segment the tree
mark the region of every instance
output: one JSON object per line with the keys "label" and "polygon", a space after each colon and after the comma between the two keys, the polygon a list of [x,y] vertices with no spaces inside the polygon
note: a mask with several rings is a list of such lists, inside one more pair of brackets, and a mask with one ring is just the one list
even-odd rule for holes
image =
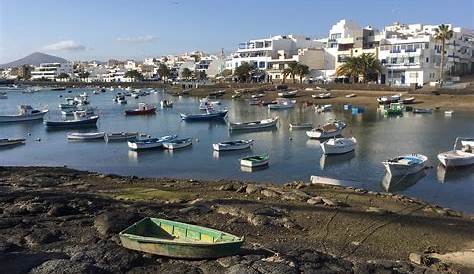
{"label": "tree", "polygon": [[188,79],[192,77],[193,73],[189,68],[183,68],[183,70],[181,72],[181,78]]}
{"label": "tree", "polygon": [[128,78],[133,78],[135,80],[140,80],[140,81],[144,79],[143,75],[139,72],[136,70],[130,70],[126,72],[124,76]]}
{"label": "tree", "polygon": [[70,77],[69,74],[65,73],[61,73],[56,77],[59,79],[65,79]]}
{"label": "tree", "polygon": [[309,67],[306,65],[298,63],[296,67],[296,71],[298,76],[299,76],[300,83],[304,82],[303,81],[304,76],[308,75],[309,73]]}
{"label": "tree", "polygon": [[234,72],[234,76],[236,76],[237,77],[239,81],[246,82],[248,81],[251,76],[251,72],[253,71],[254,67],[248,63],[246,62],[242,62],[242,64],[235,69]]}
{"label": "tree", "polygon": [[170,75],[170,71],[168,67],[164,64],[160,64],[158,69],[157,71],[164,83],[165,79],[167,79]]}
{"label": "tree", "polygon": [[86,71],[85,72],[81,72],[78,74],[79,78],[88,78],[90,75],[90,73]]}
{"label": "tree", "polygon": [[441,24],[435,30],[435,39],[439,41],[441,41],[441,55],[440,70],[438,79],[442,86],[443,80],[444,82],[444,64],[445,46],[447,39],[448,41],[453,37],[454,33],[452,29],[450,29],[448,25]]}
{"label": "tree", "polygon": [[287,71],[291,77],[293,81],[293,83],[296,83],[295,75],[299,74],[298,73],[298,63],[296,62],[292,62],[288,64],[288,71]]}
{"label": "tree", "polygon": [[205,80],[207,77],[207,75],[205,71],[203,70],[199,71],[196,71],[195,74],[197,79],[200,80]]}
{"label": "tree", "polygon": [[[363,79],[364,82],[368,82],[369,80],[373,78],[377,79],[379,74],[381,70],[381,66],[379,61],[375,56],[374,54],[367,54],[365,53],[360,56],[359,57],[360,67],[359,75],[362,75]],[[375,74],[375,77],[371,77],[374,76]]]}
{"label": "tree", "polygon": [[336,69],[336,75],[339,76],[345,76],[349,78],[352,84],[355,82],[355,78],[360,76],[362,69],[361,70],[362,65],[360,57],[349,57],[344,64],[343,64]]}
{"label": "tree", "polygon": [[228,77],[232,75],[232,71],[228,69],[223,70],[220,74],[222,75],[220,76],[227,77]]}

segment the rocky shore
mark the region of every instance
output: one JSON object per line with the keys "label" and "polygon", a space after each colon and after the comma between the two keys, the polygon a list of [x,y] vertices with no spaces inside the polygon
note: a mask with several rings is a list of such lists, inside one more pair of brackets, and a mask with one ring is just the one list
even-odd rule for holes
{"label": "rocky shore", "polygon": [[[294,182],[282,186],[231,181],[212,182],[191,180],[159,179],[147,179],[98,174],[62,168],[34,167],[0,167],[0,273],[256,273],[472,273],[474,269],[474,217],[400,195],[377,193],[359,189]],[[215,228],[246,238],[244,246],[239,255],[211,260],[177,260],[128,250],[120,246],[118,232],[145,216],[160,217]]]}

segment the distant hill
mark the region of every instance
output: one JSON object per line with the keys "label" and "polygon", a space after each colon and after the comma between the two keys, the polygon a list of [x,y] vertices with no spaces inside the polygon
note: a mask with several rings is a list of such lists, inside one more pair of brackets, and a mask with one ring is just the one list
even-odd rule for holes
{"label": "distant hill", "polygon": [[41,64],[42,63],[51,63],[55,62],[60,63],[66,63],[69,61],[65,59],[60,57],[59,57],[42,53],[40,52],[36,52],[17,60],[4,64],[0,65],[0,68],[16,67],[24,65],[30,65],[37,66]]}

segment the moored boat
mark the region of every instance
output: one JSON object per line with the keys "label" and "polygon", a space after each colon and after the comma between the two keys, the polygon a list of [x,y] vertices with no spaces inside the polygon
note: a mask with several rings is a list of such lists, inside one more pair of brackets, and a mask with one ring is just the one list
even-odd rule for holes
{"label": "moored boat", "polygon": [[388,173],[392,174],[394,176],[408,175],[411,174],[416,173],[424,169],[426,163],[428,159],[425,155],[419,154],[412,154],[410,155],[405,155],[396,157],[383,162],[382,163],[385,167]]}
{"label": "moored boat", "polygon": [[105,132],[98,132],[86,133],[74,132],[72,133],[68,133],[67,135],[67,139],[72,140],[86,140],[103,139],[105,134]]}
{"label": "moored boat", "polygon": [[335,137],[341,134],[343,129],[347,126],[346,125],[345,123],[341,121],[334,121],[336,122],[328,123],[326,124],[317,128],[315,128],[309,131],[306,131],[307,136],[310,138],[317,139],[330,138]]}
{"label": "moored boat", "polygon": [[455,112],[452,110],[447,110],[444,112],[445,116],[453,116],[451,115]]}
{"label": "moored boat", "polygon": [[350,152],[354,150],[357,143],[357,142],[356,138],[352,137],[350,138],[333,138],[321,143],[321,147],[323,151],[323,153],[327,155],[334,154],[342,154]]}
{"label": "moored boat", "polygon": [[384,108],[383,113],[384,111],[384,115],[391,116],[403,115],[403,105],[402,105],[399,103],[391,103],[389,108]]}
{"label": "moored boat", "polygon": [[181,139],[175,139],[165,142],[163,142],[163,147],[170,150],[178,149],[187,147],[192,145],[192,138],[185,138]]}
{"label": "moored boat", "polygon": [[0,147],[11,146],[22,144],[26,143],[25,142],[25,139],[21,138],[19,139],[7,138],[3,138],[5,139],[0,139]]}
{"label": "moored boat", "polygon": [[266,95],[263,93],[257,93],[259,94],[255,94],[251,95],[251,98],[256,99],[264,97]]}
{"label": "moored boat", "polygon": [[247,157],[240,159],[240,165],[245,167],[249,167],[251,168],[263,166],[268,165],[269,161],[269,155],[265,154],[263,155],[255,155]]}
{"label": "moored boat", "polygon": [[119,233],[119,237],[122,245],[126,248],[167,257],[193,259],[207,259],[237,255],[244,241],[244,237],[238,237],[228,233],[200,226],[177,222],[163,219],[153,218],[145,218],[127,228]]}
{"label": "moored boat", "polygon": [[156,107],[152,105],[150,105],[143,103],[139,103],[137,109],[130,110],[126,110],[125,113],[127,115],[144,115],[155,114],[156,112]]}
{"label": "moored boat", "polygon": [[328,112],[332,110],[332,105],[330,104],[326,104],[324,105],[316,105],[315,108],[316,112],[320,112],[318,113],[324,112]]}
{"label": "moored boat", "polygon": [[298,123],[300,124],[296,123],[296,124],[291,123],[290,122],[289,127],[291,130],[308,129],[312,129],[313,128],[313,124],[311,123]]}
{"label": "moored boat", "polygon": [[432,109],[425,109],[419,108],[415,108],[413,111],[413,113],[418,114],[428,114],[432,113]]}
{"label": "moored boat", "polygon": [[188,114],[180,113],[180,116],[182,120],[187,121],[202,121],[209,120],[222,119],[226,116],[228,111],[227,109],[221,110],[215,110],[209,109],[204,113],[192,114]]}
{"label": "moored boat", "polygon": [[271,118],[265,119],[258,121],[247,122],[235,123],[230,122],[229,125],[229,129],[232,130],[249,130],[258,129],[271,128],[276,127],[276,125],[278,121],[278,117],[274,117],[276,118]]}
{"label": "moored boat", "polygon": [[53,120],[45,121],[44,123],[46,127],[53,128],[58,128],[65,127],[63,128],[72,127],[93,126],[95,126],[99,117],[100,116],[95,115],[94,116],[80,117],[76,117],[75,119],[69,120],[59,120],[55,121]]}
{"label": "moored boat", "polygon": [[278,95],[279,97],[286,98],[292,98],[296,97],[296,96],[298,92],[298,90],[294,90],[292,91],[287,91],[279,92]]}
{"label": "moored boat", "polygon": [[172,108],[173,106],[173,102],[169,100],[161,100],[160,103],[161,107],[164,108]]}
{"label": "moored boat", "polygon": [[254,141],[255,140],[250,139],[248,140],[239,140],[223,142],[213,144],[213,149],[216,151],[228,151],[245,149],[250,148]]}
{"label": "moored boat", "polygon": [[409,97],[407,98],[401,98],[400,101],[404,104],[413,104],[415,101],[415,97]]}
{"label": "moored boat", "polygon": [[19,113],[15,115],[1,115],[0,118],[0,123],[13,122],[19,122],[37,120],[42,120],[47,113],[48,113],[48,109],[42,110],[38,110],[33,108],[29,105],[20,105],[19,108]]}
{"label": "moored boat", "polygon": [[327,99],[332,98],[332,96],[330,92],[323,92],[325,93],[314,94],[313,93],[312,98],[319,99]]}
{"label": "moored boat", "polygon": [[442,164],[446,167],[466,166],[474,164],[474,148],[470,144],[466,142],[464,144],[461,142],[467,138],[457,137],[455,143],[453,150],[441,153],[436,156]]}
{"label": "moored boat", "polygon": [[137,150],[150,149],[162,147],[164,142],[167,142],[173,140],[177,138],[177,135],[168,135],[158,138],[150,138],[152,137],[142,139],[140,138],[135,138],[128,141],[128,147],[133,150]]}
{"label": "moored boat", "polygon": [[276,103],[267,105],[268,108],[273,110],[278,109],[284,109],[293,108],[296,103],[296,100],[292,100],[284,98],[277,98],[276,101]]}
{"label": "moored boat", "polygon": [[106,133],[104,136],[104,140],[107,142],[114,141],[127,140],[135,138],[138,136],[138,132],[114,132],[110,133]]}

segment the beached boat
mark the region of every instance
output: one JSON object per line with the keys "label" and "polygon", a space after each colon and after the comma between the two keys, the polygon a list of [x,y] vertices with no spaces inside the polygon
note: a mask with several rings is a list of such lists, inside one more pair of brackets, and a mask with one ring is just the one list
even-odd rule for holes
{"label": "beached boat", "polygon": [[127,140],[132,139],[137,137],[139,133],[137,132],[113,132],[111,133],[107,133],[104,135],[104,139],[106,142],[115,141]]}
{"label": "beached boat", "polygon": [[72,133],[68,133],[67,135],[67,139],[72,140],[86,140],[103,139],[105,134],[105,132],[100,132],[84,133],[74,132]]}
{"label": "beached boat", "polygon": [[263,166],[268,165],[269,161],[269,156],[265,154],[266,155],[255,155],[247,157],[240,159],[240,165],[245,167],[249,167],[251,168]]}
{"label": "beached boat", "polygon": [[258,121],[248,122],[234,123],[230,122],[229,125],[229,129],[232,130],[251,130],[258,129],[271,128],[276,127],[276,125],[278,121],[278,117],[274,117],[276,118],[271,118],[265,119]]}
{"label": "beached boat", "polygon": [[264,97],[266,95],[263,93],[257,93],[259,94],[255,94],[251,95],[251,98],[256,99]]}
{"label": "beached boat", "polygon": [[170,150],[178,149],[187,147],[192,145],[192,138],[185,138],[181,139],[175,139],[165,142],[163,142],[163,147]]}
{"label": "beached boat", "polygon": [[244,241],[244,237],[238,237],[222,231],[212,229],[205,227],[156,218],[144,218],[119,233],[121,245],[128,249],[164,256],[176,258],[197,259],[207,259],[237,255]]}
{"label": "beached boat", "polygon": [[328,99],[332,97],[332,96],[330,92],[324,92],[326,93],[313,94],[312,97],[316,99]]}
{"label": "beached boat", "polygon": [[409,97],[407,98],[401,98],[400,101],[404,104],[413,104],[415,101],[415,97]]}
{"label": "beached boat", "polygon": [[398,176],[411,174],[416,173],[424,169],[426,163],[428,159],[425,155],[419,154],[412,154],[410,155],[405,155],[396,157],[383,162],[382,163],[385,167],[388,173],[392,174],[394,176]]}
{"label": "beached boat", "polygon": [[20,139],[4,138],[5,139],[0,139],[0,147],[11,146],[22,144],[26,143],[25,142],[25,139]]}
{"label": "beached boat", "polygon": [[344,97],[348,98],[352,98],[358,96],[356,94],[352,93],[350,94],[348,94]]}
{"label": "beached boat", "polygon": [[254,141],[255,140],[250,139],[248,140],[239,140],[223,142],[213,144],[213,149],[216,151],[228,151],[245,149],[250,148]]}
{"label": "beached boat", "polygon": [[455,143],[453,150],[441,153],[437,156],[440,162],[446,167],[466,166],[474,164],[474,147],[471,146],[470,143],[466,143],[463,146],[462,141],[466,138],[457,137]]}
{"label": "beached boat", "polygon": [[165,136],[158,138],[143,138],[145,139],[138,138],[132,139],[128,141],[128,147],[133,150],[137,150],[150,149],[162,147],[164,142],[167,142],[173,140],[177,138],[177,135],[167,135],[169,136]]}
{"label": "beached boat", "polygon": [[395,103],[399,102],[400,98],[400,95],[394,95],[392,96],[388,96],[390,97],[385,96],[379,97],[377,98],[377,102],[380,104],[388,104]]}
{"label": "beached boat", "polygon": [[20,105],[19,108],[19,113],[15,115],[1,115],[0,118],[0,123],[15,122],[19,122],[37,120],[42,120],[47,113],[48,113],[48,109],[42,110],[38,110],[33,108],[29,105]]}
{"label": "beached boat", "polygon": [[63,128],[72,127],[95,126],[99,117],[100,116],[94,115],[95,116],[77,117],[75,119],[69,120],[61,120],[53,121],[49,120],[44,122],[45,126],[51,128],[58,128],[65,127]]}
{"label": "beached boat", "polygon": [[331,104],[327,104],[325,105],[316,105],[315,108],[316,112],[320,112],[318,113],[324,112],[328,112],[332,110],[332,106]]}
{"label": "beached boat", "polygon": [[399,103],[391,103],[389,108],[384,108],[384,115],[390,116],[403,115],[403,105],[402,105]]}
{"label": "beached boat", "polygon": [[209,109],[204,113],[192,114],[188,114],[180,113],[180,116],[182,120],[187,121],[202,121],[209,120],[222,119],[226,116],[228,111],[227,109],[221,110],[215,110]]}
{"label": "beached boat", "polygon": [[144,115],[155,114],[156,112],[156,107],[152,105],[150,105],[143,103],[139,103],[137,109],[130,110],[126,110],[125,113],[127,115]]}
{"label": "beached boat", "polygon": [[160,103],[161,107],[164,108],[172,108],[173,106],[173,102],[169,100],[161,100]]}
{"label": "beached boat", "polygon": [[432,113],[432,109],[425,109],[419,108],[415,108],[413,111],[413,113],[418,114],[430,114]]}
{"label": "beached boat", "polygon": [[357,143],[356,138],[352,137],[350,138],[333,138],[321,143],[321,147],[323,151],[323,153],[327,155],[332,154],[342,154],[350,152],[354,150]]}
{"label": "beached boat", "polygon": [[335,137],[341,134],[343,129],[347,126],[346,125],[345,123],[341,121],[336,121],[334,122],[328,123],[324,125],[317,128],[313,128],[312,130],[308,131],[306,131],[306,133],[309,138],[316,139],[330,138]]}
{"label": "beached boat", "polygon": [[296,96],[298,92],[298,90],[294,90],[292,91],[287,91],[279,92],[278,95],[279,97],[286,98],[292,98],[296,97]]}
{"label": "beached boat", "polygon": [[208,95],[208,96],[213,97],[220,97],[224,95],[225,93],[225,91],[223,90],[218,90],[220,91],[210,92]]}
{"label": "beached boat", "polygon": [[296,102],[296,100],[292,100],[284,98],[277,98],[276,101],[276,103],[267,105],[268,109],[273,109],[271,110],[280,109],[285,109],[292,108],[295,106]]}
{"label": "beached boat", "polygon": [[234,99],[242,97],[242,93],[238,92],[236,92],[232,95],[232,99]]}
{"label": "beached boat", "polygon": [[294,124],[290,123],[289,126],[289,127],[291,130],[295,130],[312,129],[313,128],[313,124],[311,123],[298,123]]}

